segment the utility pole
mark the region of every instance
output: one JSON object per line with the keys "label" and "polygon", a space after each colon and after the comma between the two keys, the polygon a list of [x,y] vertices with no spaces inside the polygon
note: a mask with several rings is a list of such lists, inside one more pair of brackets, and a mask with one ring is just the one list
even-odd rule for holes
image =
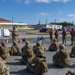
{"label": "utility pole", "polygon": [[40,19],[39,21],[39,26],[40,24]]}
{"label": "utility pole", "polygon": [[47,20],[46,18],[46,26],[47,24],[48,18]]}

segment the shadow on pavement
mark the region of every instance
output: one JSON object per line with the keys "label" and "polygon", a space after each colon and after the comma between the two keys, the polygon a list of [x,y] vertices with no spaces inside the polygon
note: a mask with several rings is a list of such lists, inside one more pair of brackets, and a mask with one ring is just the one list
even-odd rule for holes
{"label": "shadow on pavement", "polygon": [[61,67],[57,66],[53,63],[49,64],[51,63],[48,64],[48,69],[63,69]]}
{"label": "shadow on pavement", "polygon": [[13,65],[20,66],[25,65],[21,62],[19,61],[17,62],[7,62],[6,64],[11,65],[15,66]]}
{"label": "shadow on pavement", "polygon": [[47,75],[45,74],[35,74],[26,70],[27,69],[23,69],[16,72],[14,71],[9,73],[11,74],[10,75],[14,74],[19,75]]}
{"label": "shadow on pavement", "polygon": [[71,68],[75,68],[75,64],[74,64],[69,67]]}

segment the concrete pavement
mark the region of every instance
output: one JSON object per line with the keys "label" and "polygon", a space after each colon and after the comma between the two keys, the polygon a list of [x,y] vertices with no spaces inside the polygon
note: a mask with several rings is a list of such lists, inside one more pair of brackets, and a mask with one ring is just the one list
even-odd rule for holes
{"label": "concrete pavement", "polygon": [[[50,42],[49,38],[45,38],[45,40],[43,42],[46,49],[45,52],[45,56],[47,57],[48,65],[48,72],[43,75],[65,75],[65,74],[68,70],[73,71],[75,70],[75,58],[71,58],[71,66],[66,68],[62,68],[58,67],[53,64],[52,57],[56,52],[54,52],[48,51],[49,45],[50,47]],[[21,56],[10,56],[7,62],[8,67],[9,65],[10,71],[10,75],[37,75],[26,71],[26,65],[25,65],[20,62]],[[66,49],[70,52],[72,47],[73,46],[69,46],[70,44],[70,38],[67,39]],[[32,39],[29,39],[30,42],[33,47],[36,43],[36,38]],[[19,47],[22,48],[24,44],[25,43],[18,43]],[[62,43],[61,37],[59,40],[59,43]],[[10,47],[12,44],[13,43],[9,43],[8,46]]]}

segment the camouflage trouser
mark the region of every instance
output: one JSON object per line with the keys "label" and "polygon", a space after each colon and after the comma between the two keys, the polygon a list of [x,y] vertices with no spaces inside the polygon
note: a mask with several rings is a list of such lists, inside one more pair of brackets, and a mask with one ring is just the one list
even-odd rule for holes
{"label": "camouflage trouser", "polygon": [[12,36],[12,43],[17,42],[17,36]]}
{"label": "camouflage trouser", "polygon": [[50,41],[52,41],[53,37],[53,35],[50,35]]}
{"label": "camouflage trouser", "polygon": [[53,59],[53,62],[58,66],[62,67],[66,67],[70,66],[70,64],[66,64],[64,60],[63,62],[61,59]]}
{"label": "camouflage trouser", "polygon": [[3,75],[9,75],[9,67],[6,67],[5,63],[3,66],[2,64],[2,68],[0,65],[0,74]]}
{"label": "camouflage trouser", "polygon": [[74,36],[71,36],[71,44],[75,43],[74,42]]}
{"label": "camouflage trouser", "polygon": [[66,36],[62,36],[62,39],[63,43],[67,44],[66,43]]}

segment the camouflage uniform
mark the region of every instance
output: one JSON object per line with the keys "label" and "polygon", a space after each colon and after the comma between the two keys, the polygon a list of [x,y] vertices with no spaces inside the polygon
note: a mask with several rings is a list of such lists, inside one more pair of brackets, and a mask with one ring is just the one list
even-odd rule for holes
{"label": "camouflage uniform", "polygon": [[32,46],[27,45],[25,51],[24,55],[23,55],[21,60],[24,64],[28,64],[27,63],[32,61],[35,56],[35,55],[31,47]]}
{"label": "camouflage uniform", "polygon": [[27,46],[30,46],[31,48],[32,50],[32,48],[29,41],[26,41],[25,44],[21,50],[22,52],[22,57],[25,53],[26,48],[27,50]]}
{"label": "camouflage uniform", "polygon": [[53,39],[53,41],[49,48],[49,51],[57,51],[59,47],[59,45],[56,39]]}
{"label": "camouflage uniform", "polygon": [[75,32],[75,31],[73,27],[71,31],[70,30],[71,40],[71,44],[72,46],[74,42]]}
{"label": "camouflage uniform", "polygon": [[[38,74],[45,73],[48,71],[48,64],[46,59],[43,53],[41,52],[43,51],[38,50],[37,53],[36,57],[29,63],[27,65],[27,70],[34,73]],[[45,66],[42,65],[43,63],[44,65]]]}
{"label": "camouflage uniform", "polygon": [[9,75],[9,66],[8,68],[0,57],[0,75]]}
{"label": "camouflage uniform", "polygon": [[27,63],[32,61],[35,56],[35,55],[31,46],[29,42],[30,41],[26,41],[26,45],[22,48],[22,57],[21,61],[25,64],[27,64]]}
{"label": "camouflage uniform", "polygon": [[19,48],[16,42],[15,41],[11,47],[10,55],[20,55],[21,53]]}
{"label": "camouflage uniform", "polygon": [[59,33],[57,29],[55,31],[55,37],[57,40],[58,43],[58,39]]}
{"label": "camouflage uniform", "polygon": [[13,44],[15,42],[17,42],[17,38],[19,34],[19,33],[15,26],[14,25],[13,30],[9,30],[12,32],[12,40]]}
{"label": "camouflage uniform", "polygon": [[70,56],[68,51],[66,50],[64,45],[59,45],[59,49],[61,49],[53,56],[53,60],[54,64],[55,64],[61,67],[66,67],[70,66]]}
{"label": "camouflage uniform", "polygon": [[8,48],[5,44],[5,42],[2,42],[0,48],[0,56],[3,60],[7,61],[8,57],[9,57],[9,53]]}
{"label": "camouflage uniform", "polygon": [[66,40],[67,32],[65,34],[64,31],[66,31],[65,27],[64,29],[63,27],[62,36],[62,40],[63,44],[66,44]]}
{"label": "camouflage uniform", "polygon": [[35,54],[36,54],[36,53],[38,49],[38,48],[44,52],[45,51],[45,47],[43,46],[42,42],[38,41],[34,47],[33,45],[33,50]]}
{"label": "camouflage uniform", "polygon": [[71,57],[75,57],[75,42],[73,47],[72,47],[70,55]]}
{"label": "camouflage uniform", "polygon": [[52,41],[53,35],[53,30],[51,28],[49,31],[50,39],[50,41]]}

